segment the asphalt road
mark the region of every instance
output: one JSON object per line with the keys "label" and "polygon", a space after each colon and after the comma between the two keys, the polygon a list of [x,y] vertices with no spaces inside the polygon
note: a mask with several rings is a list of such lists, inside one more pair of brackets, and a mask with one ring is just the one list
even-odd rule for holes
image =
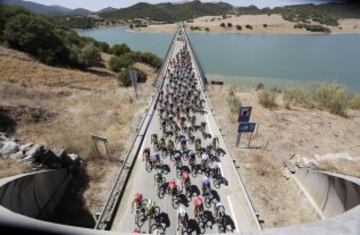
{"label": "asphalt road", "polygon": [[[161,199],[157,196],[156,186],[154,184],[154,171],[149,173],[145,169],[145,162],[142,161],[142,153],[144,148],[151,147],[150,140],[151,135],[155,133],[161,136],[160,122],[157,111],[152,118],[139,154],[136,161],[125,191],[116,214],[111,230],[131,233],[136,228],[135,221],[135,212],[131,213],[131,203],[136,192],[141,192],[145,198],[153,199],[160,208],[163,218],[167,220],[165,234],[176,234],[177,220],[176,210],[172,206],[170,196],[167,195]],[[212,183],[213,192],[217,199],[222,202],[229,220],[229,228],[232,227],[234,233],[257,231],[259,228],[255,215],[237,172],[232,159],[211,111],[210,105],[206,96],[202,90],[202,99],[206,99],[205,107],[208,112],[204,115],[197,115],[197,122],[207,122],[207,132],[214,136],[218,136],[220,143],[220,147],[226,151],[226,155],[221,160],[221,170],[223,177],[227,180],[227,185],[223,184],[217,190]],[[175,179],[180,183],[176,176],[175,169],[172,162],[168,159],[162,159],[169,167],[172,170],[165,176],[167,180]],[[174,47],[169,58],[173,58],[176,54],[184,45],[184,41],[175,41]],[[201,180],[203,176],[201,174],[196,177],[191,177],[191,183],[201,191]],[[194,219],[193,210],[193,201],[189,201],[187,208],[187,212],[190,220]],[[205,229],[205,234],[215,234],[219,232],[216,223],[211,227]],[[149,233],[149,221],[145,221],[144,225],[141,228],[141,232]],[[196,74],[196,78],[200,80],[200,77],[196,62],[192,59],[193,64]],[[211,139],[206,140],[202,139],[202,145],[210,144]],[[213,207],[210,208],[204,207],[208,214],[213,212]],[[203,90],[200,81],[197,88]],[[195,223],[193,235],[197,233]],[[169,81],[166,77],[164,85]],[[191,144],[189,148],[195,148]]]}

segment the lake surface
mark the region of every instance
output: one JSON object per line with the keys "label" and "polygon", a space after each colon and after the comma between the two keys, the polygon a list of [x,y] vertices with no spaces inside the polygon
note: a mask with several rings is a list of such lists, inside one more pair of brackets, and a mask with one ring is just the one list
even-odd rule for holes
{"label": "lake surface", "polygon": [[[360,91],[360,34],[301,35],[277,35],[206,33],[189,33],[190,39],[209,80],[222,80],[229,83],[236,83],[246,85],[254,85],[260,82],[273,86],[283,87],[291,85],[304,84],[316,80],[333,81],[342,84],[355,91]],[[89,36],[101,41],[105,41],[112,45],[118,43],[127,43],[133,50],[150,51],[161,57],[165,55],[173,35],[172,33],[140,32],[129,32],[126,27],[114,27],[79,31],[79,35]]]}

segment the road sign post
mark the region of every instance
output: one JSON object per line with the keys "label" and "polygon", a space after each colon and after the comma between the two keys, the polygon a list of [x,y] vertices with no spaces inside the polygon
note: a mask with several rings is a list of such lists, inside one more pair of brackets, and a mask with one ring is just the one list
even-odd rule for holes
{"label": "road sign post", "polygon": [[134,88],[135,93],[135,97],[138,98],[137,89],[137,87],[138,79],[136,70],[132,69],[129,69],[129,76],[131,80],[132,84],[132,85]]}
{"label": "road sign post", "polygon": [[250,136],[248,144],[248,149],[250,146],[253,132],[255,131],[256,123],[252,123],[248,122],[246,123],[239,123],[238,125],[238,129],[237,131],[238,133],[236,146],[238,147],[240,143],[241,135],[243,133],[250,133]]}

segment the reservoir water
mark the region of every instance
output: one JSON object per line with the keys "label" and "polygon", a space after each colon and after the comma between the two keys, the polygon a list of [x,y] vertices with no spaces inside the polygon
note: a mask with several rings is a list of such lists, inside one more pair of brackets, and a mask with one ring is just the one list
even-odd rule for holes
{"label": "reservoir water", "polygon": [[[290,85],[305,84],[312,81],[333,81],[344,85],[354,91],[360,91],[360,34],[300,35],[233,34],[193,32],[188,34],[209,80],[222,80],[228,83],[236,83],[246,85],[254,85],[261,82],[271,86],[285,87]],[[126,27],[114,27],[78,31],[80,35],[93,37],[98,40],[107,42],[111,45],[118,43],[127,43],[133,50],[150,51],[163,58],[171,41],[173,33],[147,32],[129,32]]]}

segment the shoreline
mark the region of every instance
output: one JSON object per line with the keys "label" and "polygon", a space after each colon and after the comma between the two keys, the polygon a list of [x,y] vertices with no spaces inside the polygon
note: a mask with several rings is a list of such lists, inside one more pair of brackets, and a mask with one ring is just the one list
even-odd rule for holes
{"label": "shoreline", "polygon": [[[243,15],[237,16],[233,15],[229,18],[223,19],[218,16],[205,16],[194,19],[192,23],[186,23],[185,27],[189,32],[220,33],[225,33],[234,34],[238,33],[243,34],[280,34],[309,35],[316,34],[314,35],[322,34],[356,34],[360,33],[360,19],[354,19],[350,18],[346,19],[339,19],[339,25],[335,26],[321,25],[331,30],[331,33],[321,32],[311,32],[304,29],[293,28],[298,23],[291,22],[283,19],[281,15],[274,14],[272,15]],[[141,28],[135,28],[130,31],[137,32],[174,32],[176,29],[176,23],[171,24],[151,25]],[[251,29],[245,28],[247,24],[253,28]],[[312,22],[313,25],[320,25],[320,23]],[[241,30],[237,30],[237,26],[241,26]],[[191,30],[191,27],[195,28],[196,30]],[[223,23],[225,27],[219,25]],[[229,23],[231,26],[227,26]]]}

